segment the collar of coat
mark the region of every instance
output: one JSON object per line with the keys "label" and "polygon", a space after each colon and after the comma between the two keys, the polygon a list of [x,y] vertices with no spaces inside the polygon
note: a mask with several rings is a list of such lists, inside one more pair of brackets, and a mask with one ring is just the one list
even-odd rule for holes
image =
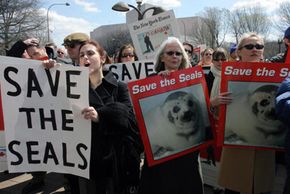
{"label": "collar of coat", "polygon": [[104,76],[103,81],[104,81],[110,84],[111,85],[115,86],[116,88],[118,85],[118,80],[116,79],[111,71],[103,71]]}
{"label": "collar of coat", "polygon": [[[104,79],[103,77],[102,82],[108,84],[113,87],[117,87],[118,85],[118,80],[116,79],[111,71],[103,71]],[[91,87],[90,89],[92,89]]]}

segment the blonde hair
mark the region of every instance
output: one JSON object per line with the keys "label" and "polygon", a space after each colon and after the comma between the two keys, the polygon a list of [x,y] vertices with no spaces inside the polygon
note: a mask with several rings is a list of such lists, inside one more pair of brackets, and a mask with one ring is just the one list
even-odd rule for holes
{"label": "blonde hair", "polygon": [[241,37],[237,45],[237,49],[236,52],[240,61],[241,59],[242,61],[242,57],[240,55],[240,50],[243,48],[245,40],[251,38],[258,38],[256,39],[261,40],[264,45],[264,41],[263,37],[255,32],[247,32],[249,33],[244,33]]}
{"label": "blonde hair", "polygon": [[215,51],[211,48],[207,48],[205,49],[201,52],[202,57],[203,55],[204,57],[204,54],[208,51],[210,51],[212,53]]}
{"label": "blonde hair", "polygon": [[186,52],[182,44],[178,38],[174,37],[168,37],[161,45],[158,50],[156,54],[155,61],[155,70],[157,73],[161,71],[165,70],[165,65],[161,60],[162,55],[164,54],[164,50],[167,45],[174,42],[178,44],[181,50],[182,54],[182,60],[180,65],[178,69],[185,69],[190,67],[190,63]]}
{"label": "blonde hair", "polygon": [[240,50],[242,49],[244,45],[243,44],[246,38],[247,39],[252,38],[256,38],[260,40],[262,40],[263,44],[264,42],[263,37],[255,32],[250,32],[248,33],[244,33],[241,37],[237,45],[237,49]]}

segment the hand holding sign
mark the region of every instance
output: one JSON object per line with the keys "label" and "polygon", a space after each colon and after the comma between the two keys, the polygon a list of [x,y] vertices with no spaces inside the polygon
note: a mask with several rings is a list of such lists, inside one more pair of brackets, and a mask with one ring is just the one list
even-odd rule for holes
{"label": "hand holding sign", "polygon": [[85,119],[89,119],[95,122],[99,122],[99,117],[98,112],[94,109],[96,108],[89,106],[91,107],[84,108],[82,112],[82,115],[83,113]]}

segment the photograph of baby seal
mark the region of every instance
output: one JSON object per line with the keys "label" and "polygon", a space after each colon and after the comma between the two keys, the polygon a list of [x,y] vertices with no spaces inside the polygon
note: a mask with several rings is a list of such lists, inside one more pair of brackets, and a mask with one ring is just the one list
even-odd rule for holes
{"label": "photograph of baby seal", "polygon": [[286,133],[286,129],[283,125],[277,118],[275,114],[275,97],[278,86],[274,85],[264,85],[257,88],[252,92],[238,96],[233,98],[233,102],[227,106],[227,114],[225,130],[225,142],[230,143],[236,143],[257,146],[275,147],[279,147],[284,145]]}
{"label": "photograph of baby seal", "polygon": [[179,152],[187,149],[199,144],[203,142],[205,138],[205,127],[202,113],[199,101],[192,94],[182,91],[178,91],[172,93],[167,96],[163,103],[156,107],[150,110],[144,117],[147,131],[152,151],[155,159],[167,156],[171,154]]}

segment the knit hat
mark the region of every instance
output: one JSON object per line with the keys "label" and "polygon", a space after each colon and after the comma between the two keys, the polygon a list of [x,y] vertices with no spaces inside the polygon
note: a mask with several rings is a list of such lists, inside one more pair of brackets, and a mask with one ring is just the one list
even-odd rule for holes
{"label": "knit hat", "polygon": [[290,38],[290,27],[288,27],[284,34],[284,38]]}
{"label": "knit hat", "polygon": [[236,44],[232,44],[230,48],[230,52],[229,50],[230,54],[231,54],[236,51],[237,47],[237,45]]}

